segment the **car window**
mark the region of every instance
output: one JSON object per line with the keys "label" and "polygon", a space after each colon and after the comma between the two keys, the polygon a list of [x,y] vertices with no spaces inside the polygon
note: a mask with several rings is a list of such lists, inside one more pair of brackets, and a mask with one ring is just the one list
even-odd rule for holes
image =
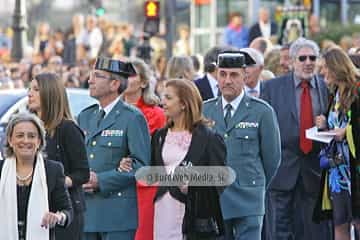
{"label": "car window", "polygon": [[97,102],[94,98],[90,97],[90,96],[87,90],[82,91],[76,90],[68,90],[67,92],[68,94],[69,102],[71,110],[72,115],[75,117],[77,117],[82,110],[87,107]]}
{"label": "car window", "polygon": [[0,117],[13,105],[21,98],[22,98],[22,95],[5,94],[1,94],[0,97]]}

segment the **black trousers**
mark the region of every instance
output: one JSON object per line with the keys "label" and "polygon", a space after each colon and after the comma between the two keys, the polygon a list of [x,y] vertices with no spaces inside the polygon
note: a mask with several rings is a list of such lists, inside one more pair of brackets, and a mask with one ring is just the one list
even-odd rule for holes
{"label": "black trousers", "polygon": [[308,240],[331,239],[331,230],[327,221],[320,224],[317,224],[312,221],[313,212],[317,198],[317,193],[306,193],[301,177],[297,180],[297,183],[293,189],[287,191],[273,190],[272,189],[268,190],[267,198],[267,207],[265,216],[266,220],[266,240]]}
{"label": "black trousers", "polygon": [[74,213],[74,217],[72,223],[65,229],[66,228],[57,227],[55,228],[55,232],[56,240],[81,240],[82,238],[84,226],[84,216],[83,212],[78,212],[80,213]]}

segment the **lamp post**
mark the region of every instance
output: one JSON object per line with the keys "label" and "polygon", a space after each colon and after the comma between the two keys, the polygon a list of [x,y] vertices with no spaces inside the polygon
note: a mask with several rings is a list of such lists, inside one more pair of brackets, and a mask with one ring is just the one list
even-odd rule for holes
{"label": "lamp post", "polygon": [[24,50],[26,46],[27,37],[26,36],[27,23],[26,22],[26,4],[25,0],[16,0],[15,5],[15,7],[13,19],[13,32],[14,30],[13,40],[11,52],[11,56],[12,60],[16,61],[20,61],[23,58],[24,54]]}

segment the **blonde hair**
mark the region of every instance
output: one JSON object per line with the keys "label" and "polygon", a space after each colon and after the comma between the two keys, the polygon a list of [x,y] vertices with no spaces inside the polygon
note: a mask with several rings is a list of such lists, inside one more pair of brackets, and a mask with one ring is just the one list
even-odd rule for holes
{"label": "blonde hair", "polygon": [[195,74],[195,72],[193,64],[191,58],[186,56],[174,56],[169,59],[167,66],[165,77],[168,79],[177,78],[181,78],[188,79],[192,81]]}
{"label": "blonde hair", "polygon": [[151,86],[151,83],[154,77],[152,72],[148,65],[141,59],[137,58],[132,58],[134,59],[130,59],[130,61],[133,65],[135,69],[138,76],[139,76],[140,80],[145,86],[142,91],[142,96],[145,103],[145,104],[155,106],[153,105],[157,105],[160,103],[160,99],[155,95],[154,90],[154,86]]}
{"label": "blonde hair", "polygon": [[352,103],[354,102],[358,95],[356,93],[356,84],[360,77],[358,70],[352,62],[350,58],[345,51],[338,47],[331,48],[323,54],[323,58],[328,69],[329,69],[330,73],[335,79],[334,84],[335,86],[330,86],[333,90],[336,86],[339,94],[340,110],[347,112],[350,108]]}

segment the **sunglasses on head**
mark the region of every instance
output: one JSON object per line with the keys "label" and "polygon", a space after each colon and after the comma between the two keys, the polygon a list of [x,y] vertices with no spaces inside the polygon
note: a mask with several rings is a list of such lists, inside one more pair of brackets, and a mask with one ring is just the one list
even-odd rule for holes
{"label": "sunglasses on head", "polygon": [[307,58],[311,59],[309,60],[313,62],[317,59],[317,56],[313,55],[301,55],[303,56],[299,56],[298,59],[301,63],[302,62],[306,61]]}

